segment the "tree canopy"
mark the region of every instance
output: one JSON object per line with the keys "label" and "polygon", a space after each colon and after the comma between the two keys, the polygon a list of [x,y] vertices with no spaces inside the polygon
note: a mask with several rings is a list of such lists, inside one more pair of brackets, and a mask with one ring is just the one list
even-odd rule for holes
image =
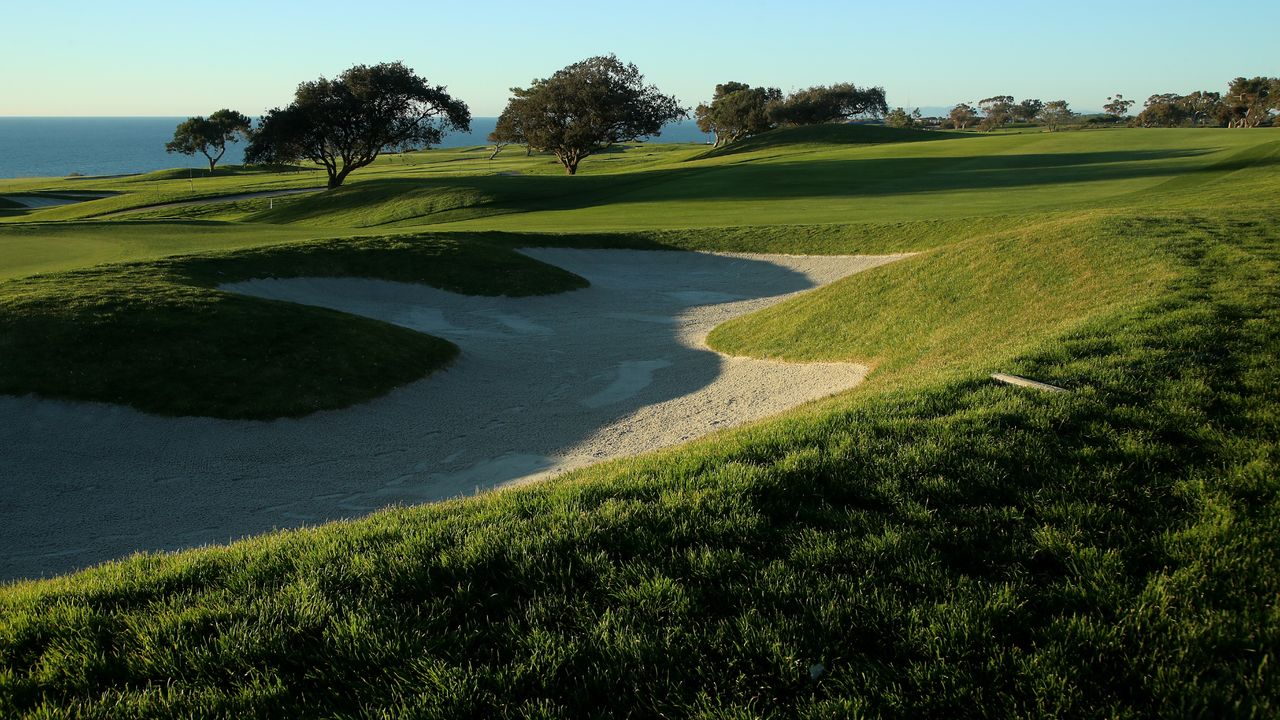
{"label": "tree canopy", "polygon": [[166,152],[193,155],[198,152],[204,155],[208,161],[210,173],[214,171],[216,164],[225,154],[226,144],[247,137],[250,131],[251,122],[249,118],[238,112],[227,109],[220,109],[207,117],[199,116],[189,118],[177,126],[172,140],[165,145]]}
{"label": "tree canopy", "polygon": [[1046,104],[1038,99],[1024,99],[1013,107],[1012,114],[1016,120],[1024,122],[1034,122],[1040,115]]}
{"label": "tree canopy", "polygon": [[880,87],[860,88],[851,83],[839,83],[829,86],[815,86],[792,93],[780,102],[774,103],[770,110],[770,117],[776,124],[797,125],[809,125],[820,124],[862,116],[880,117],[888,111],[884,89]]}
{"label": "tree canopy", "polygon": [[694,112],[699,130],[714,134],[716,147],[771,129],[775,125],[770,117],[771,106],[782,101],[782,92],[779,88],[753,87],[741,82],[727,82],[716,86],[712,101],[708,104],[700,104]]}
{"label": "tree canopy", "polygon": [[1118,93],[1114,96],[1107,97],[1108,102],[1103,107],[1105,113],[1118,120],[1128,115],[1129,109],[1135,104],[1134,100],[1125,99],[1123,94]]}
{"label": "tree canopy", "polygon": [[1189,94],[1163,93],[1150,96],[1135,120],[1135,124],[1145,127],[1222,126],[1229,123],[1231,116],[1231,110],[1223,101],[1220,92],[1196,91]]}
{"label": "tree canopy", "polygon": [[466,104],[449,96],[443,86],[432,86],[400,62],[353,66],[333,80],[324,78],[299,84],[292,104],[267,112],[246,151],[247,163],[282,163],[305,159],[324,165],[328,174],[328,188],[339,187],[351,171],[371,164],[381,152],[417,149],[440,141],[447,130],[469,130],[470,114]]}
{"label": "tree canopy", "polygon": [[1133,122],[1142,127],[1213,126],[1218,127],[1253,128],[1275,123],[1280,109],[1280,78],[1257,77],[1251,78],[1237,77],[1231,81],[1226,94],[1200,90],[1188,94],[1162,93],[1150,96]]}
{"label": "tree canopy", "polygon": [[548,78],[534,80],[528,88],[512,88],[512,97],[504,110],[490,139],[496,143],[509,142],[525,143],[530,149],[554,153],[569,175],[574,175],[582,160],[617,143],[660,134],[663,125],[687,116],[687,112],[674,97],[662,94],[654,85],[644,85],[644,79],[634,64],[623,63],[613,55],[592,57],[561,69]]}

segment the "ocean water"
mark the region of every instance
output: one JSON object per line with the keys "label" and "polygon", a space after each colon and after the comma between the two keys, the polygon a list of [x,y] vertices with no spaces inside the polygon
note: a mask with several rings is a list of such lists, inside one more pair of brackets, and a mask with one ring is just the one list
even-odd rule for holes
{"label": "ocean water", "polygon": [[[174,127],[185,118],[175,117],[86,118],[51,117],[0,117],[0,178],[33,177],[61,177],[76,173],[83,175],[113,175],[146,172],[175,167],[208,167],[204,155],[189,156],[165,153],[164,144],[172,138]],[[491,117],[477,117],[472,120],[470,133],[449,133],[440,147],[460,147],[484,145],[497,120]],[[711,137],[698,131],[692,120],[667,125],[653,142],[699,143],[708,141]],[[220,163],[239,164],[243,156],[243,146],[231,145]]]}

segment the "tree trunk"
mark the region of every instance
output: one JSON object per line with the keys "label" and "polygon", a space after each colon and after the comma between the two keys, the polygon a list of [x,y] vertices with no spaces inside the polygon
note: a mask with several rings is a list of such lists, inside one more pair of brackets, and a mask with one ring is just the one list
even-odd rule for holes
{"label": "tree trunk", "polygon": [[214,172],[216,161],[213,157],[208,159],[209,167],[209,172],[211,176]]}
{"label": "tree trunk", "polygon": [[327,186],[328,189],[334,189],[340,187],[351,170],[345,167],[340,171],[329,170]]}

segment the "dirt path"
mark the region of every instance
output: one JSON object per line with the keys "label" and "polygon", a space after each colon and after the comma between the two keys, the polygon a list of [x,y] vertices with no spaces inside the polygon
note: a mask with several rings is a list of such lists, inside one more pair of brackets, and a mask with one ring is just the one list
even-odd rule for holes
{"label": "dirt path", "polygon": [[588,290],[528,299],[465,297],[423,286],[359,279],[256,280],[225,288],[249,295],[320,305],[387,321],[450,339],[463,349],[452,368],[357,407],[268,423],[156,417],[121,407],[0,396],[0,548],[0,579],[64,572],[141,549],[173,549],[219,542],[270,530],[359,516],[393,503],[415,503],[452,497],[682,442],[715,430],[758,419],[857,385],[866,369],[849,363],[793,364],[721,356],[702,343],[713,326],[816,286],[893,261],[896,257],[792,257],[663,252],[538,249],[527,254],[584,276],[593,284]]}

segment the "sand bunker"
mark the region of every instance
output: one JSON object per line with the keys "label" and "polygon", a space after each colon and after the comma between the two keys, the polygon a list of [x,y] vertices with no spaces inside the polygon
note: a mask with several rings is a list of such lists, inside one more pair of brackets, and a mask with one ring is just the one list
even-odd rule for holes
{"label": "sand bunker", "polygon": [[0,196],[0,200],[8,200],[24,206],[29,209],[40,209],[72,204],[111,196],[114,193],[76,191],[78,192],[60,192],[55,196],[48,196],[31,194],[25,195]]}
{"label": "sand bunker", "polygon": [[464,297],[423,286],[357,279],[256,280],[227,287],[234,292],[328,307],[384,320],[449,339],[462,348],[453,367],[355,408],[269,422],[157,417],[116,406],[0,396],[0,578],[31,577],[64,572],[140,550],[174,549],[226,541],[254,533],[363,515],[386,505],[443,499],[681,442],[721,428],[754,420],[857,385],[866,369],[851,364],[794,364],[725,357],[707,349],[702,340],[715,325],[807,289],[895,260],[898,256],[793,257],[664,252],[539,249],[525,253],[588,278],[591,288],[553,296],[517,299]]}

